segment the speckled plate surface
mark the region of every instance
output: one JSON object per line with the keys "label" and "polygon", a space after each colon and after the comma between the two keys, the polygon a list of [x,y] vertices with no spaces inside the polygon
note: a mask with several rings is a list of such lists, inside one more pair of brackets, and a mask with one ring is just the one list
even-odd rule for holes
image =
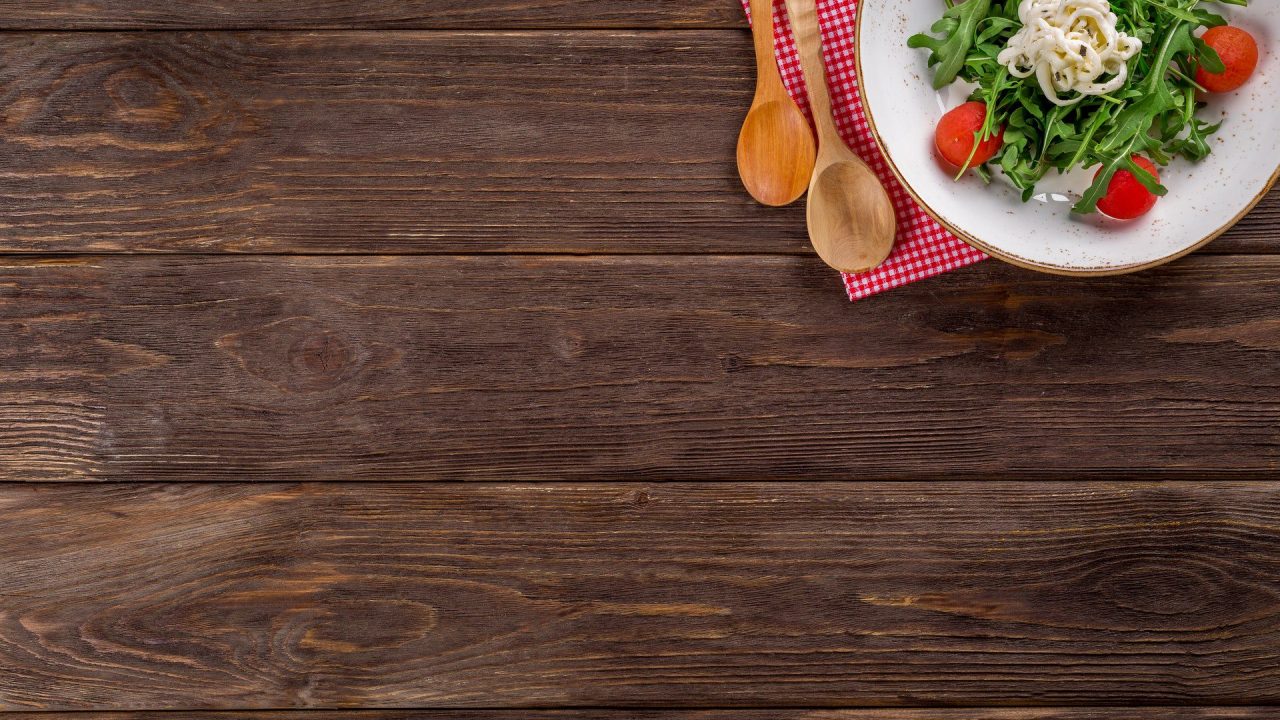
{"label": "speckled plate surface", "polygon": [[1098,216],[1080,217],[1068,212],[1078,194],[1088,186],[1092,171],[1078,171],[1060,178],[1053,172],[1040,187],[1043,192],[1025,205],[1014,188],[999,180],[988,186],[972,175],[956,183],[934,156],[933,131],[943,112],[963,101],[968,89],[957,86],[938,92],[931,87],[926,51],[907,48],[908,36],[928,29],[945,8],[943,0],[860,0],[857,57],[865,109],[877,139],[905,186],[933,216],[964,240],[997,257],[1022,266],[1053,273],[1090,275],[1132,272],[1166,263],[1201,247],[1229,229],[1260,201],[1280,175],[1280,65],[1275,53],[1280,36],[1280,0],[1256,0],[1247,8],[1221,6],[1216,10],[1257,37],[1263,55],[1257,75],[1237,93],[1213,97],[1201,116],[1208,120],[1226,116],[1222,131],[1211,140],[1213,155],[1197,165],[1179,159],[1162,171],[1162,180],[1170,191],[1145,218],[1125,224]]}

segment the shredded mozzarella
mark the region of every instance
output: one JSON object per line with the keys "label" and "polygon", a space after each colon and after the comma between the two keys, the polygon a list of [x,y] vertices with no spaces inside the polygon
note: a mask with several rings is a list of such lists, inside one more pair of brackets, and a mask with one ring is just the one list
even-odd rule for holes
{"label": "shredded mozzarella", "polygon": [[[1117,30],[1117,16],[1112,12],[1109,0],[1021,0],[1018,13],[1023,26],[998,56],[998,61],[1007,67],[1012,75],[1021,78],[1036,75],[1045,96],[1057,105],[1070,106],[1083,100],[1085,96],[1106,94],[1122,88],[1128,76],[1127,62],[1142,49],[1142,41]],[[1113,76],[1108,80],[1101,80],[1106,75]]]}

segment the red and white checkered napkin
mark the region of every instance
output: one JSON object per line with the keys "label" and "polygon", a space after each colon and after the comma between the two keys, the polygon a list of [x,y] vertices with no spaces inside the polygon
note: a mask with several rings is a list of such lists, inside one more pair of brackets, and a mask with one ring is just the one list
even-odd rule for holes
{"label": "red and white checkered napkin", "polygon": [[[926,213],[905,190],[890,169],[869,128],[858,89],[854,51],[856,0],[816,0],[824,44],[826,67],[836,125],[848,145],[873,168],[885,186],[897,210],[898,236],[894,250],[885,263],[871,272],[844,276],[845,286],[852,301],[984,260],[986,255],[957,238]],[[785,8],[785,0],[774,0],[776,54],[784,83],[802,109],[809,112],[802,70]],[[750,18],[749,0],[742,0]]]}

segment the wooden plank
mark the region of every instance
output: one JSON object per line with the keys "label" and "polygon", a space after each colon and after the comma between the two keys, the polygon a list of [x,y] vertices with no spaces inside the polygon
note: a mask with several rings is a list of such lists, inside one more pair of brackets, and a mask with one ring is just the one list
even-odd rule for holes
{"label": "wooden plank", "polygon": [[741,31],[663,34],[616,32],[536,33],[185,33],[15,35],[0,53],[0,79],[12,97],[0,141],[0,250],[7,251],[488,252],[801,252],[806,246],[801,211],[775,212],[755,206],[740,188],[732,158],[737,126],[751,99],[750,39]]}
{"label": "wooden plank", "polygon": [[140,0],[5,0],[0,1],[0,28],[25,30],[238,29],[440,29],[444,28],[495,29],[568,28],[746,28],[742,7],[731,0],[653,0],[641,3],[616,0],[469,0],[465,3],[448,0],[180,0],[163,3]]}
{"label": "wooden plank", "polygon": [[797,257],[228,257],[112,256],[6,261],[0,270],[0,479],[226,480],[548,480],[649,479],[726,480],[972,477],[1280,476],[1280,325],[1274,313],[1280,290],[1280,257],[1198,257],[1137,276],[1082,281],[1045,276],[990,262],[850,306],[835,276],[814,259]]}
{"label": "wooden plank", "polygon": [[[659,710],[638,709],[540,710],[397,710],[177,712],[40,713],[39,720],[1177,720],[1265,720],[1275,717],[1275,707],[1184,707],[1096,708],[950,708],[928,709],[807,709]],[[36,720],[33,713],[0,713],[0,720]]]}
{"label": "wooden plank", "polygon": [[6,485],[0,488],[0,542],[5,548],[0,646],[0,701],[6,709],[408,707],[885,705],[1272,704],[1280,700],[1280,483],[1212,484],[943,483],[585,484]]}
{"label": "wooden plank", "polygon": [[[751,49],[747,34],[737,30],[681,32],[399,33],[11,33],[0,51],[0,85],[5,91],[0,134],[0,252],[492,253],[809,253],[801,204],[781,211],[752,204],[737,179],[732,148],[752,91]],[[1276,252],[1279,193],[1236,231],[1213,245],[1214,252]]]}

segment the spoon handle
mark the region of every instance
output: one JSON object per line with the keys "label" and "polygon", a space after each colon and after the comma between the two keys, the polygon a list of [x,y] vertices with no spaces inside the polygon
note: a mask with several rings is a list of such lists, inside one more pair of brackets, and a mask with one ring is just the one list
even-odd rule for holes
{"label": "spoon handle", "polygon": [[807,87],[810,107],[819,133],[824,139],[833,137],[842,142],[834,125],[823,57],[822,40],[816,5],[816,0],[785,0]]}
{"label": "spoon handle", "polygon": [[780,81],[775,55],[775,43],[772,0],[750,0],[755,59],[757,64],[757,88],[763,87],[776,77]]}

